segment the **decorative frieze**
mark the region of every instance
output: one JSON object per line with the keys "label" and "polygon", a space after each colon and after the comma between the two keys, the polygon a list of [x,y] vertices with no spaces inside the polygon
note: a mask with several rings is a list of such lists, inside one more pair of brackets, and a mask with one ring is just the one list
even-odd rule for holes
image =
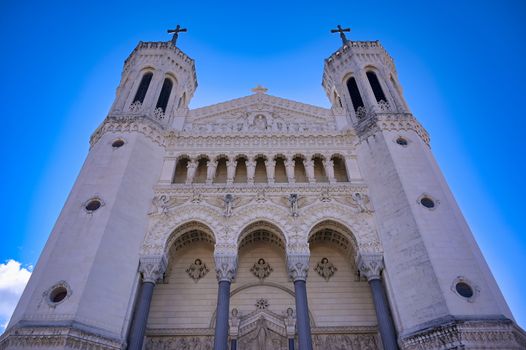
{"label": "decorative frieze", "polygon": [[401,350],[431,350],[454,349],[484,349],[493,350],[502,349],[517,350],[526,348],[526,334],[509,320],[469,321],[458,320],[440,324],[434,327],[429,327],[422,331],[419,331],[409,335],[402,336],[400,340]]}
{"label": "decorative frieze", "polygon": [[0,350],[9,349],[30,349],[55,348],[101,350],[120,350],[125,349],[125,343],[116,339],[111,339],[104,336],[91,333],[71,327],[50,327],[41,326],[37,327],[25,327],[21,328],[15,327],[10,329],[0,337]]}

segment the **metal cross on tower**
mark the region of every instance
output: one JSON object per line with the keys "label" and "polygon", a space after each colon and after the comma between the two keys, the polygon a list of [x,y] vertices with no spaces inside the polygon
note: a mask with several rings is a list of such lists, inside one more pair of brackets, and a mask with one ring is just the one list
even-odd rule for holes
{"label": "metal cross on tower", "polygon": [[187,29],[185,28],[181,28],[179,24],[178,24],[175,29],[170,29],[166,31],[170,34],[173,33],[173,37],[172,37],[171,41],[174,46],[176,46],[176,42],[178,38],[178,34],[181,32],[187,32]]}
{"label": "metal cross on tower", "polygon": [[350,28],[342,28],[341,25],[337,25],[337,28],[339,29],[333,29],[332,28],[331,33],[336,33],[338,32],[343,43],[344,46],[349,40],[346,37],[345,33],[343,32],[350,32]]}

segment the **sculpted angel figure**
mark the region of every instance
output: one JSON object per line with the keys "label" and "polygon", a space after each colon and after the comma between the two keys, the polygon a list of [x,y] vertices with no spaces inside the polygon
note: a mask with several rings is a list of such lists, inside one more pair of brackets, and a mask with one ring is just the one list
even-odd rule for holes
{"label": "sculpted angel figure", "polygon": [[229,217],[233,214],[232,213],[234,198],[232,194],[226,194],[223,200],[225,205],[224,212],[224,216]]}
{"label": "sculpted angel figure", "polygon": [[152,200],[152,209],[149,214],[159,214],[157,213],[167,214],[169,210],[170,209],[175,206],[176,206],[178,202],[176,198],[169,198],[169,197],[165,195],[161,195],[159,196],[155,196]]}
{"label": "sculpted angel figure", "polygon": [[291,213],[294,217],[298,216],[298,194],[292,193],[294,194],[290,194],[288,198],[290,205]]}
{"label": "sculpted angel figure", "polygon": [[354,202],[359,208],[361,213],[371,213],[373,212],[369,197],[367,195],[356,192],[351,195],[351,197]]}
{"label": "sculpted angel figure", "polygon": [[262,281],[267,277],[268,277],[273,270],[271,266],[262,258],[260,258],[257,263],[254,264],[250,271],[261,281]]}
{"label": "sculpted angel figure", "polygon": [[328,260],[325,256],[315,267],[315,271],[327,281],[332,277],[337,270],[337,268],[330,262]]}
{"label": "sculpted angel figure", "polygon": [[208,267],[200,260],[202,259],[195,259],[194,263],[191,264],[186,270],[186,271],[191,278],[197,283],[197,281],[206,275],[209,271]]}

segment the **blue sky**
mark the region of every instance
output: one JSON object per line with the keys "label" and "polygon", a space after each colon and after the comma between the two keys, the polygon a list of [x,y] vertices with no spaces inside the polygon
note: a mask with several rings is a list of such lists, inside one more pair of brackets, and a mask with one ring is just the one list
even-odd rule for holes
{"label": "blue sky", "polygon": [[[340,46],[339,37],[328,32],[337,24],[352,27],[352,40],[379,40],[394,58],[407,101],[414,114],[430,132],[433,151],[494,274],[519,324],[526,328],[525,273],[521,268],[526,252],[526,226],[521,199],[526,198],[523,135],[526,124],[524,110],[526,71],[523,63],[526,52],[526,1],[395,2],[335,0],[330,2],[272,1],[233,2],[114,2],[17,2],[1,1],[0,6],[0,36],[2,44],[0,64],[3,68],[0,96],[4,132],[0,142],[2,169],[0,173],[1,193],[0,299],[8,293],[14,299],[27,275],[23,269],[35,264],[87,153],[89,137],[106,115],[114,97],[123,62],[139,40],[148,41],[170,40],[165,30],[180,23],[190,31],[180,35],[179,47],[195,60],[199,85],[190,106],[194,108],[250,94],[250,89],[259,83],[269,88],[269,94],[322,106],[329,106],[321,85],[323,60]],[[2,272],[8,267],[22,272],[15,287],[2,292]],[[0,328],[4,321],[6,309],[0,302]],[[22,264],[7,263],[11,259]]]}

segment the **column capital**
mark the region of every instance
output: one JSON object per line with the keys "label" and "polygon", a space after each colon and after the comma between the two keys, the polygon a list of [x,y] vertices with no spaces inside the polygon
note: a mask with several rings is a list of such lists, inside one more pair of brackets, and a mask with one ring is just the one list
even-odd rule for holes
{"label": "column capital", "polygon": [[293,281],[301,280],[306,281],[308,275],[309,263],[309,254],[287,254],[287,265],[289,276]]}
{"label": "column capital", "polygon": [[167,266],[167,262],[166,258],[163,254],[162,256],[144,256],[140,258],[139,271],[142,275],[143,282],[149,282],[155,284],[158,280],[162,278]]}
{"label": "column capital", "polygon": [[360,253],[356,260],[356,264],[361,274],[367,277],[368,281],[375,279],[381,279],[381,272],[384,268],[383,258],[383,254],[379,253]]}
{"label": "column capital", "polygon": [[214,254],[214,258],[215,262],[216,275],[218,282],[225,281],[231,282],[235,277],[237,270],[237,255]]}

